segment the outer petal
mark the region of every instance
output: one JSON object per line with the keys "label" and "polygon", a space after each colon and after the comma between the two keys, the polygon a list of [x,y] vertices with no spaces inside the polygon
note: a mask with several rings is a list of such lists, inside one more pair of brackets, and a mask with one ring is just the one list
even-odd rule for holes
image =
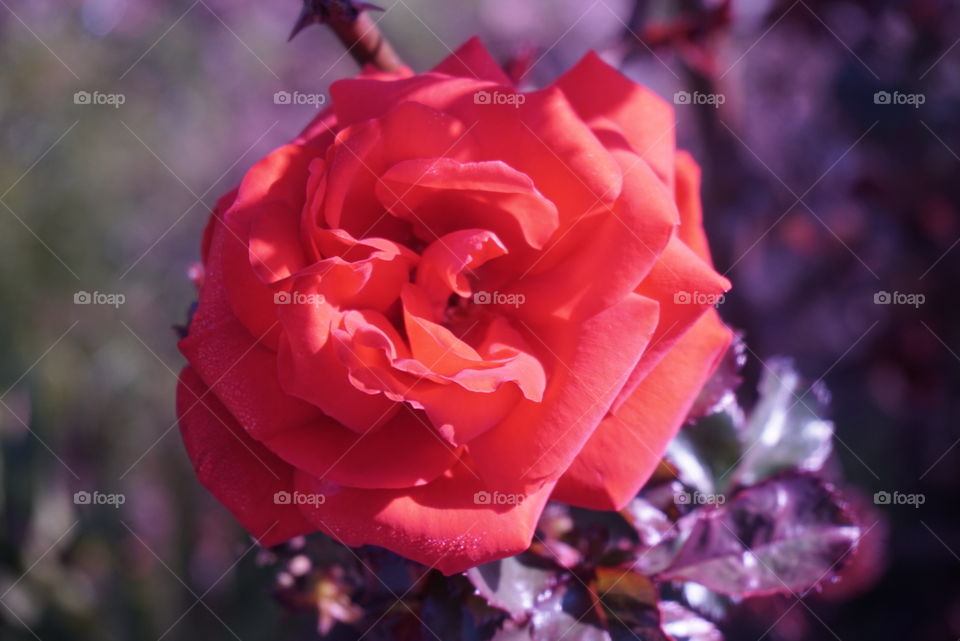
{"label": "outer petal", "polygon": [[665,101],[650,90],[631,81],[592,52],[586,55],[576,66],[558,79],[554,85],[563,91],[580,116],[586,121],[608,148],[622,148],[626,146],[645,160],[660,178],[672,189],[674,177],[675,125],[674,110]]}
{"label": "outer petal", "polygon": [[357,122],[376,117],[405,102],[418,103],[452,116],[464,123],[472,139],[479,145],[479,155],[470,159],[482,161],[501,161],[532,178],[538,190],[560,208],[561,221],[570,221],[599,205],[612,203],[619,195],[622,185],[620,168],[591,130],[581,119],[559,89],[554,88],[522,95],[523,101],[515,100],[513,104],[481,104],[476,99],[478,92],[516,92],[513,87],[435,74],[423,74],[414,78],[392,82],[380,82],[369,80],[342,80],[330,86],[340,123]]}
{"label": "outer petal", "polygon": [[648,276],[638,288],[637,292],[658,301],[660,305],[660,319],[654,338],[612,407],[614,412],[637,385],[673,347],[676,343],[730,286],[729,281],[704,262],[685,244],[678,237],[674,236]]}
{"label": "outer petal", "polygon": [[681,221],[679,232],[680,239],[689,247],[708,265],[713,266],[707,237],[703,228],[702,217],[702,208],[700,194],[701,171],[697,163],[689,153],[681,150],[676,153],[676,199]]}
{"label": "outer petal", "polygon": [[458,451],[439,437],[422,414],[407,407],[399,410],[386,425],[359,436],[328,421],[322,421],[283,433],[265,442],[268,448],[288,462],[313,477],[335,484],[357,488],[407,488],[431,482],[457,462]]}
{"label": "outer petal", "polygon": [[432,70],[437,73],[472,78],[494,82],[500,85],[510,85],[511,81],[483,44],[478,37],[473,37],[461,46]]}
{"label": "outer petal", "polygon": [[200,481],[241,523],[263,546],[271,546],[314,529],[294,505],[276,503],[273,496],[278,492],[294,492],[293,468],[278,458],[247,434],[205,385],[190,367],[182,371],[177,393],[177,412],[181,433],[188,453]]}
{"label": "outer petal", "polygon": [[616,413],[606,417],[558,483],[553,498],[561,502],[597,510],[619,510],[634,497],[655,469],[669,441],[676,435],[700,389],[715,369],[730,343],[733,334],[720,320],[716,312],[711,310],[698,321],[640,384]]}
{"label": "outer petal", "polygon": [[[623,185],[622,169],[607,149],[578,115],[561,90],[553,88],[523,95],[524,102],[516,106],[508,104],[478,104],[473,96],[462,98],[451,108],[452,112],[471,127],[471,132],[481,146],[482,160],[502,161],[532,178],[539,192],[558,206],[562,228],[597,207],[611,205],[620,195]],[[488,87],[485,91],[505,91],[500,88]]]}
{"label": "outer petal", "polygon": [[670,194],[645,163],[629,152],[616,152],[615,156],[624,170],[623,190],[620,198],[612,207],[581,218],[568,230],[561,234],[556,244],[544,250],[541,262],[518,282],[506,289],[508,293],[524,295],[526,302],[515,313],[529,322],[543,322],[548,319],[564,322],[589,316],[617,302],[634,290],[650,272],[674,233],[677,222],[677,213]]}
{"label": "outer petal", "polygon": [[377,80],[363,77],[338,80],[329,86],[338,124],[343,127],[380,117],[404,102],[415,102],[446,114],[452,105],[461,100],[472,100],[475,93],[493,86],[491,82],[436,73],[425,73],[408,78],[390,81]]}
{"label": "outer petal", "polygon": [[[198,306],[190,324],[188,336],[179,343],[180,350],[207,386],[215,387],[214,392],[233,414],[244,419],[244,428],[256,439],[309,421],[320,414],[316,408],[282,393],[277,382],[275,355],[264,344],[266,335],[279,333],[279,322],[275,320],[261,329],[259,335],[252,335],[234,314],[226,282],[229,272],[219,268],[227,246],[237,246],[237,241],[223,223],[214,226],[209,251],[210,266],[200,293]],[[275,308],[272,297],[264,306]],[[256,393],[247,393],[246,387],[253,389]],[[249,267],[243,273],[253,274]]]}
{"label": "outer petal", "polygon": [[308,144],[287,144],[273,151],[248,171],[240,185],[236,201],[226,215],[226,221],[235,225],[238,232],[245,230],[248,235],[250,263],[263,283],[274,283],[291,275],[306,265],[306,257],[300,238],[301,215],[306,198],[306,189],[311,161],[322,153],[333,138],[329,135]]}
{"label": "outer petal", "polygon": [[381,74],[365,74],[360,77],[340,80],[331,84],[330,91],[337,121],[341,127],[380,116],[405,100],[411,100],[443,111],[459,98],[466,97],[471,99],[477,91],[494,86],[512,87],[512,82],[490,55],[477,38],[473,38],[460,47],[430,73],[392,76]]}
{"label": "outer petal", "polygon": [[657,303],[632,293],[619,303],[582,322],[530,328],[527,340],[538,352],[539,358],[549,373],[547,389],[540,404],[523,399],[504,422],[469,443],[468,448],[478,472],[491,487],[507,488],[536,486],[540,482],[554,480],[565,471],[609,409],[610,404],[639,358],[651,335],[657,319]]}
{"label": "outer petal", "polygon": [[[236,417],[250,436],[261,441],[292,465],[304,466],[313,474],[344,485],[386,487],[404,487],[428,480],[443,472],[456,458],[452,448],[429,430],[427,421],[411,421],[406,412],[399,412],[388,422],[369,434],[358,434],[327,418],[315,407],[287,394],[281,389],[277,376],[277,355],[244,336],[241,326],[225,324],[217,331],[205,334],[192,334],[181,342],[181,349],[197,372],[231,414]],[[404,456],[396,457],[396,442],[404,443]],[[302,447],[308,441],[311,447]]]}
{"label": "outer petal", "polygon": [[495,489],[483,485],[465,464],[460,464],[449,473],[427,485],[403,491],[349,489],[318,481],[302,473],[297,475],[297,486],[302,492],[323,495],[326,499],[321,505],[300,506],[307,518],[318,528],[347,545],[356,546],[368,544],[378,545],[451,575],[481,564],[518,553],[529,547],[536,525],[553,485],[548,483],[528,493],[519,505],[482,504],[484,491],[492,496]]}

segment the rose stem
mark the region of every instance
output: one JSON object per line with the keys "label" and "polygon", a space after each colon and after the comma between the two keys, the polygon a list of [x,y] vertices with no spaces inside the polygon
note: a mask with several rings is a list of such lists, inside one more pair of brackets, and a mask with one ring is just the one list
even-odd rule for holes
{"label": "rose stem", "polygon": [[368,13],[368,9],[383,10],[378,7],[368,3],[349,0],[304,0],[304,6],[290,36],[290,40],[305,27],[312,23],[327,24],[344,45],[355,60],[362,66],[369,64],[383,71],[396,72],[405,65]]}

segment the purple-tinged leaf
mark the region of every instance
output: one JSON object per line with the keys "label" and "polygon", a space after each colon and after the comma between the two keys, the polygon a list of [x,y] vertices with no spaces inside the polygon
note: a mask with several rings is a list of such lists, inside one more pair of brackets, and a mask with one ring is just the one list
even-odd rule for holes
{"label": "purple-tinged leaf", "polygon": [[597,570],[594,588],[603,607],[608,630],[613,641],[639,640],[644,641],[668,641],[660,629],[659,594],[658,589],[651,579],[635,571],[609,568],[601,568]]}
{"label": "purple-tinged leaf", "polygon": [[663,631],[674,641],[723,641],[723,636],[713,623],[701,617],[678,603],[669,601],[664,601],[659,604]]}
{"label": "purple-tinged leaf", "polygon": [[724,410],[731,405],[736,403],[735,391],[742,382],[740,372],[746,360],[746,347],[741,334],[737,333],[731,345],[712,376],[708,380],[701,390],[688,415],[689,420],[695,420]]}
{"label": "purple-tinged leaf", "polygon": [[677,551],[668,566],[659,572],[658,579],[670,581],[694,581],[722,594],[744,597],[776,593],[804,591],[828,579],[848,556],[859,538],[860,530],[833,489],[821,480],[807,474],[793,474],[770,479],[756,486],[741,491],[722,507],[692,511],[678,522],[679,536],[658,546]]}
{"label": "purple-tinged leaf", "polygon": [[494,634],[490,641],[532,641],[532,631],[529,625],[525,625],[519,626],[514,622],[507,620],[503,627]]}
{"label": "purple-tinged leaf", "polygon": [[665,513],[648,500],[639,497],[632,500],[621,512],[624,517],[633,527],[637,531],[642,547],[651,547],[658,544],[675,526]]}
{"label": "purple-tinged leaf", "polygon": [[430,573],[421,596],[420,616],[416,618],[422,629],[419,639],[439,638],[444,639],[457,639],[461,641],[487,641],[501,625],[506,616],[502,612],[490,606],[482,599],[472,594],[473,590],[469,582],[460,577],[452,578],[443,577],[436,573]]}
{"label": "purple-tinged leaf", "polygon": [[742,600],[737,597],[716,593],[697,583],[688,582],[681,585],[682,602],[687,608],[699,615],[713,621],[720,621],[725,619],[731,607]]}
{"label": "purple-tinged leaf", "polygon": [[788,359],[773,359],[767,365],[759,386],[759,401],[748,418],[741,433],[744,453],[731,479],[731,484],[747,486],[786,470],[798,469],[812,472],[820,469],[832,451],[833,423],[823,419],[830,398],[824,386],[818,382],[807,388]]}
{"label": "purple-tinged leaf", "polygon": [[537,601],[530,620],[531,641],[612,641],[610,634],[602,627],[602,623],[597,615],[595,600],[587,589],[573,577],[544,594]]}
{"label": "purple-tinged leaf", "polygon": [[557,573],[553,568],[532,564],[525,554],[507,558],[470,569],[465,574],[477,590],[477,594],[483,598],[492,606],[506,612],[513,618],[518,620],[527,617],[537,601],[537,598],[548,590],[556,583]]}
{"label": "purple-tinged leaf", "polygon": [[704,493],[714,493],[725,486],[725,480],[736,467],[743,454],[741,441],[744,419],[743,412],[736,403],[732,403],[721,412],[702,418],[696,424],[683,428],[668,446],[666,456],[676,469],[678,478],[686,485]]}

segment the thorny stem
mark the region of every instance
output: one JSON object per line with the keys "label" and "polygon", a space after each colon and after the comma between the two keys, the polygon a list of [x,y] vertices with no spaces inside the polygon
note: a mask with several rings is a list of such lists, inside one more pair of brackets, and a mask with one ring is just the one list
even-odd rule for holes
{"label": "thorny stem", "polygon": [[328,25],[345,46],[354,59],[362,66],[369,64],[388,72],[395,72],[405,66],[403,62],[368,14],[368,10],[383,10],[373,4],[351,0],[304,0],[303,8],[290,35],[290,40],[308,25],[315,23]]}

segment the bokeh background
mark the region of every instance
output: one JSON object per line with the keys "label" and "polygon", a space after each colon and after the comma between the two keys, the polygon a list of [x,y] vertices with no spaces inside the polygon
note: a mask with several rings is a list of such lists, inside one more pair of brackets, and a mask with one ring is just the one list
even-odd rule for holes
{"label": "bokeh background", "polygon": [[[287,44],[299,0],[0,0],[0,600],[0,639],[288,639],[309,639],[314,621],[288,614],[268,596],[275,576],[234,521],[196,482],[174,427],[173,395],[179,367],[174,326],[183,322],[194,293],[187,276],[210,206],[257,158],[294,135],[315,110],[309,105],[274,104],[275,91],[318,93],[357,68],[325,28],[312,27]],[[807,378],[825,381],[833,394],[838,457],[869,532],[857,562],[845,580],[797,605],[794,597],[775,598],[740,609],[726,629],[731,640],[939,640],[960,638],[960,400],[960,246],[960,7],[951,0],[872,1],[384,0],[380,25],[415,69],[427,69],[475,32],[532,87],[547,83],[591,48],[672,102],[677,91],[690,92],[690,104],[677,104],[677,136],[703,165],[707,224],[718,268],[736,283],[720,312],[744,333],[749,347],[748,383],[759,375],[761,358],[792,355]],[[923,506],[873,504],[876,491],[923,494]],[[74,504],[76,491],[123,494],[122,506]],[[74,304],[80,291],[124,296],[119,306]],[[123,104],[76,104],[75,92],[122,95]],[[877,292],[924,295],[923,304],[877,304]],[[721,104],[697,104],[696,93],[723,97]]]}

